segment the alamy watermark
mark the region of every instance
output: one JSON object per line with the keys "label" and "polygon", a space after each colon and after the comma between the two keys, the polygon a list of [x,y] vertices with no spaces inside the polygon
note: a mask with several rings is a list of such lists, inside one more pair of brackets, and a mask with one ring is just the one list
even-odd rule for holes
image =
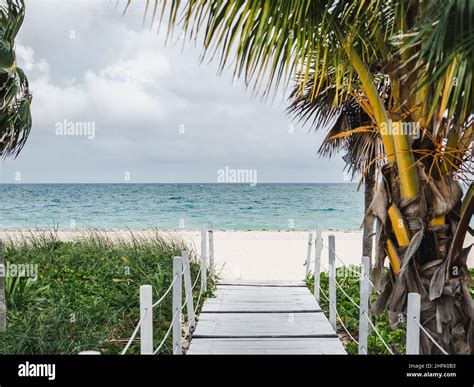
{"label": "alamy watermark", "polygon": [[408,135],[415,139],[419,139],[421,135],[420,125],[419,122],[409,122],[411,121],[404,122],[393,121],[389,122],[382,122],[380,128],[380,133],[383,135]]}
{"label": "alamy watermark", "polygon": [[227,166],[223,169],[219,169],[217,172],[217,183],[246,183],[253,187],[257,185],[257,169],[234,169]]}
{"label": "alamy watermark", "polygon": [[91,121],[82,121],[84,122],[76,121],[70,121],[65,119],[62,121],[56,122],[55,127],[55,134],[58,136],[84,136],[90,139],[95,139],[95,131],[96,129],[95,122]]}
{"label": "alamy watermark", "polygon": [[[339,278],[359,278],[361,270],[360,266],[354,265],[347,266],[343,265],[344,266],[334,266],[332,273],[333,276]],[[325,268],[326,270],[327,275],[330,275],[330,272],[331,268],[329,267],[330,268]]]}
{"label": "alamy watermark", "polygon": [[38,264],[16,264],[8,262],[0,265],[0,277],[16,278],[17,277],[30,279],[34,281],[38,280]]}
{"label": "alamy watermark", "polygon": [[51,381],[55,380],[55,364],[42,364],[30,363],[27,360],[26,362],[18,365],[18,377],[27,377],[46,378]]}

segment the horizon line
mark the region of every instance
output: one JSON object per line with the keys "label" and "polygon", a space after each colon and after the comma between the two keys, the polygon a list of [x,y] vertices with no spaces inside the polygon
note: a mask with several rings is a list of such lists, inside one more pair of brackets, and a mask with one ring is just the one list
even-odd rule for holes
{"label": "horizon line", "polygon": [[274,184],[272,185],[281,184],[281,185],[298,184],[359,184],[356,182],[264,182],[255,184],[245,183],[227,183],[205,182],[0,182],[0,185],[31,185],[64,184],[68,184],[72,185],[77,184],[95,184],[99,185],[100,184],[104,185],[108,184],[125,185],[149,184],[186,185],[242,185],[251,186],[265,185]]}

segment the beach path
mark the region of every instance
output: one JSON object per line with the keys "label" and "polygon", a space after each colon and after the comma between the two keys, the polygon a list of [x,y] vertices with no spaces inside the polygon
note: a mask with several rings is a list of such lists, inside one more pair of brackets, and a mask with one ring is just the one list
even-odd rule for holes
{"label": "beach path", "polygon": [[229,281],[219,283],[214,297],[205,301],[187,354],[342,354],[346,353],[335,332],[313,296],[303,282],[273,281]]}

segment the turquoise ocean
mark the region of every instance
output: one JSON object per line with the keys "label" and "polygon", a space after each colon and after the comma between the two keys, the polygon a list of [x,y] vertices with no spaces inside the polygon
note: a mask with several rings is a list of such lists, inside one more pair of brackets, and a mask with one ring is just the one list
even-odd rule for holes
{"label": "turquoise ocean", "polygon": [[353,230],[360,228],[363,218],[363,186],[358,193],[356,184],[260,184],[253,186],[242,184],[0,184],[0,229],[50,229],[54,227],[60,230],[92,228],[111,229],[147,229],[151,228],[170,229],[199,229],[211,221],[216,229],[243,230],[309,230],[318,226],[324,229]]}

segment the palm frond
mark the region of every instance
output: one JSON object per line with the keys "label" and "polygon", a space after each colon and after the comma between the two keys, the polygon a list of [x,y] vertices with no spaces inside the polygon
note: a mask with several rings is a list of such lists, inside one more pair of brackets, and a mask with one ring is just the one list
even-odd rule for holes
{"label": "palm frond", "polygon": [[[288,114],[304,124],[309,124],[312,129],[325,131],[327,134],[318,151],[321,156],[329,158],[340,152],[344,153],[343,158],[346,163],[346,168],[353,176],[357,173],[365,174],[368,170],[382,165],[384,152],[382,140],[376,129],[376,125],[372,118],[364,109],[359,97],[355,98],[356,90],[349,90],[353,93],[345,93],[349,96],[343,100],[335,98],[336,93],[335,86],[327,88],[319,93],[315,98],[311,99],[311,90],[313,86],[313,81],[311,77],[301,93],[300,74],[289,98],[290,104],[287,110]],[[382,76],[377,76],[379,94],[387,105],[390,88],[384,82]],[[344,82],[338,87],[349,88],[358,85],[357,76],[352,74],[347,74],[354,78],[350,87],[348,82]],[[372,130],[356,130],[361,127],[372,128]]]}
{"label": "palm frond", "polygon": [[25,12],[23,0],[5,0],[0,5],[0,155],[4,158],[11,155],[17,156],[23,147],[31,130],[32,120],[30,111],[31,97],[27,78],[23,70],[17,67],[15,62],[14,41],[23,21]]}
{"label": "palm frond", "polygon": [[427,125],[433,123],[433,133],[435,138],[442,127],[441,137],[447,137],[453,131],[460,131],[474,113],[472,95],[474,44],[474,3],[470,0],[434,0],[425,4],[424,12],[403,44],[402,48],[406,50],[417,48],[414,58],[418,72],[416,81],[413,86],[414,91],[424,87],[430,87],[432,92],[428,94],[428,100],[423,102],[431,108],[423,109]]}
{"label": "palm frond", "polygon": [[[379,56],[381,52],[389,46],[385,42],[386,36],[391,34],[394,27],[394,10],[377,0],[361,0],[357,2],[350,0],[337,1],[333,0],[301,0],[297,1],[277,0],[218,0],[210,1],[194,0],[162,2],[157,13],[156,8],[159,1],[155,0],[153,7],[146,3],[145,16],[148,9],[153,9],[152,17],[168,21],[167,37],[171,38],[177,26],[188,37],[195,38],[201,33],[204,43],[203,58],[218,59],[220,72],[230,64],[234,66],[234,77],[243,77],[246,84],[257,90],[263,90],[263,95],[268,96],[271,90],[280,86],[287,87],[296,74],[303,74],[303,86],[309,79],[309,74],[314,58],[318,58],[319,68],[311,74],[314,81],[313,96],[332,83],[339,84],[343,82],[349,63],[343,49],[341,39],[348,45],[355,46],[363,59]],[[126,0],[125,10],[133,1]],[[383,48],[378,45],[383,42]]]}

